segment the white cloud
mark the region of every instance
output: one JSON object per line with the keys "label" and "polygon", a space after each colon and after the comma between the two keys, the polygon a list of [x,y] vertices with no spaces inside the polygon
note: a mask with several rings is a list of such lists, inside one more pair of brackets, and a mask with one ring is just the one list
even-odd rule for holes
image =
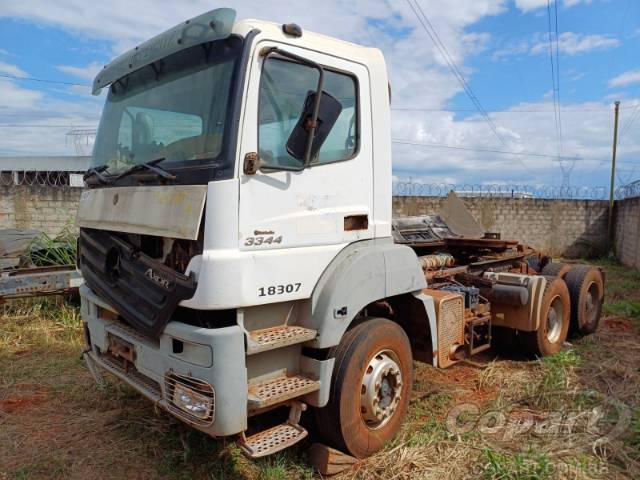
{"label": "white cloud", "polygon": [[14,81],[4,81],[0,81],[0,98],[2,99],[0,112],[7,112],[17,110],[22,110],[34,108],[43,97],[43,95],[40,91],[26,89],[19,86]]}
{"label": "white cloud", "polygon": [[[239,18],[259,18],[280,23],[294,21],[306,29],[366,45],[382,48],[387,61],[395,103],[411,104],[418,98],[423,105],[438,107],[462,91],[413,13],[404,2],[384,0],[374,2],[365,0],[329,0],[314,3],[292,12],[290,0],[275,0],[268,2],[257,0],[243,0],[235,3]],[[53,9],[45,0],[25,0],[18,2],[0,2],[0,16],[16,17],[40,24],[58,27],[110,45],[114,56],[187,18],[194,16],[212,8],[209,0],[196,0],[188,3],[182,2],[164,3],[160,9],[153,0],[98,2],[87,2],[83,0],[60,0]],[[451,56],[470,79],[472,71],[465,67],[465,59],[485,48],[489,38],[488,34],[481,32],[466,32],[466,28],[482,18],[504,12],[507,0],[433,0],[422,6],[437,29]],[[100,64],[94,62],[84,67],[61,65],[60,70],[89,81]],[[393,23],[394,29],[407,33],[399,37],[372,24],[371,20]]]}
{"label": "white cloud", "polygon": [[0,73],[3,73],[15,76],[24,77],[22,76],[27,76],[27,73],[18,67],[18,66],[0,61]]}
{"label": "white cloud", "polygon": [[571,7],[582,3],[587,4],[589,4],[593,2],[593,0],[564,0],[563,4],[567,7]]}
{"label": "white cloud", "polygon": [[515,0],[516,7],[524,12],[526,12],[540,8],[544,6],[545,8],[547,5],[547,0]]}
{"label": "white cloud", "polygon": [[[618,47],[620,44],[620,40],[604,35],[584,35],[573,32],[564,32],[559,35],[558,40],[558,49],[561,54],[572,56]],[[548,33],[537,32],[532,35],[530,40],[526,40],[518,42],[511,41],[506,47],[496,49],[492,55],[492,60],[501,60],[510,57],[519,56],[528,53],[532,55],[537,55],[541,54],[548,55],[549,49],[549,38]],[[555,40],[552,36],[554,54],[555,56]]]}
{"label": "white cloud", "polygon": [[[414,106],[432,109],[443,108],[462,91],[414,15],[403,1],[327,0],[293,10],[290,0],[237,0],[238,18],[263,18],[281,23],[294,21],[304,28],[381,49],[386,57],[393,93],[393,107]],[[209,0],[163,3],[161,8],[152,0],[97,2],[82,0],[59,0],[54,9],[45,1],[23,0],[19,2],[0,2],[0,16],[18,17],[44,25],[53,25],[86,37],[102,41],[111,48],[114,56],[185,19],[213,8]],[[492,113],[491,117],[508,146],[501,146],[479,114],[461,118],[450,112],[392,111],[392,137],[416,142],[542,153],[552,155],[556,153],[552,103],[547,98],[536,103],[516,105],[513,110],[546,110],[539,113]],[[422,176],[429,182],[479,183],[489,178],[511,183],[560,183],[558,164],[553,158],[518,157],[461,150],[430,148],[394,144],[394,167],[398,176]],[[486,48],[489,37],[485,32],[468,32],[468,27],[482,19],[505,11],[508,0],[432,0],[420,2],[458,66],[472,83],[474,73],[468,69],[470,57]],[[609,104],[597,102],[563,106],[563,123],[566,155],[581,155],[574,172],[577,184],[590,177],[580,176],[591,170],[597,172],[594,182],[600,183],[598,166],[602,159],[609,157],[611,120]],[[88,96],[62,102],[38,91],[19,87],[8,82],[13,91],[0,90],[0,98],[15,101],[11,109],[0,103],[0,114],[18,114],[24,123],[59,124],[78,126],[97,125],[102,101]],[[33,128],[9,132],[0,129],[0,153],[45,154],[74,153],[73,142],[65,142],[66,128],[52,130]],[[88,81],[92,78],[97,62],[80,67],[61,65],[60,70]],[[627,137],[623,154],[640,154],[640,140]],[[370,19],[393,24],[394,30],[407,32],[399,37],[375,26]],[[569,111],[569,107],[580,108],[601,108],[605,110],[587,114]],[[533,42],[529,42],[521,53],[530,52]],[[516,0],[519,5],[536,0]]]}
{"label": "white cloud", "polygon": [[[598,50],[603,50],[616,47],[620,45],[619,40],[603,35],[583,35],[573,32],[564,32],[559,35],[558,40],[558,48],[560,52],[569,55],[576,55]],[[536,54],[547,53],[549,48],[548,37],[547,40],[541,40],[531,47],[531,54]]]}
{"label": "white cloud", "polygon": [[54,98],[45,92],[22,86],[20,81],[7,80],[0,82],[0,149],[0,155],[72,155],[76,153],[75,145],[65,134],[75,127],[92,128],[97,125],[102,99],[89,96],[80,101],[65,101]]}
{"label": "white cloud", "polygon": [[640,69],[636,70],[631,70],[623,73],[609,80],[608,85],[610,87],[621,87],[636,83],[640,83]]}
{"label": "white cloud", "polygon": [[[559,162],[554,158],[557,152],[556,148],[553,104],[549,99],[534,103],[523,103],[501,112],[489,114],[507,142],[507,148],[498,144],[486,124],[478,114],[459,120],[450,112],[421,112],[393,111],[393,137],[420,143],[445,144],[454,146],[526,152],[549,155],[545,157],[519,156],[461,150],[403,145],[394,145],[396,176],[400,178],[410,177],[429,183],[445,182],[479,184],[492,179],[501,181],[495,183],[559,185],[562,179]],[[603,185],[610,155],[612,109],[610,102],[587,102],[579,104],[565,104],[562,111],[564,155],[570,157],[578,156],[570,179],[573,185]],[[640,156],[640,138],[627,136],[619,151],[621,159],[632,159]],[[573,162],[563,159],[563,164],[568,167]]]}
{"label": "white cloud", "polygon": [[508,57],[517,56],[523,55],[529,52],[530,48],[530,44],[525,41],[515,42],[509,41],[508,46],[495,50],[492,55],[492,60],[501,60]]}
{"label": "white cloud", "polygon": [[90,82],[92,82],[95,77],[99,71],[103,68],[103,64],[99,62],[93,62],[83,67],[60,65],[55,67],[61,71]]}
{"label": "white cloud", "polygon": [[[545,7],[547,7],[547,0],[515,0],[516,7],[525,13],[534,10]],[[563,0],[563,6],[568,8],[575,6],[581,3],[587,4],[592,3],[593,0]],[[553,0],[552,0],[551,4],[553,7]]]}
{"label": "white cloud", "polygon": [[587,72],[582,71],[578,71],[571,69],[570,69],[563,74],[566,80],[573,81],[577,81],[587,76]]}

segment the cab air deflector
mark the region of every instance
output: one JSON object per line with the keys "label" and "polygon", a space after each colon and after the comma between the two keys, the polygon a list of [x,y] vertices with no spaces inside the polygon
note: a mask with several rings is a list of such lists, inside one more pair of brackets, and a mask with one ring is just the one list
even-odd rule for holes
{"label": "cab air deflector", "polygon": [[147,41],[118,57],[106,66],[94,79],[92,91],[93,95],[98,95],[102,88],[143,67],[184,49],[197,45],[226,38],[230,35],[236,16],[235,10],[228,8],[220,8],[208,12],[181,23]]}

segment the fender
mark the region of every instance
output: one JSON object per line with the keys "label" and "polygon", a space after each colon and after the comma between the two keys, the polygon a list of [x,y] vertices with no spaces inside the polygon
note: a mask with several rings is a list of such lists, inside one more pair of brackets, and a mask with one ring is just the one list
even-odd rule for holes
{"label": "fender", "polygon": [[426,281],[415,252],[409,247],[393,243],[391,238],[356,241],[340,251],[325,270],[314,288],[309,306],[301,315],[300,325],[319,331],[316,339],[306,344],[311,347],[322,349],[337,345],[355,317],[364,307],[372,302],[392,296],[407,293],[419,292],[426,287]]}

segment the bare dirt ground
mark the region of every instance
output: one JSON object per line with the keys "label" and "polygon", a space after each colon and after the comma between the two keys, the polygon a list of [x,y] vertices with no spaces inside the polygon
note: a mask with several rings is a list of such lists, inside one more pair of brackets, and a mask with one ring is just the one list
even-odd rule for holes
{"label": "bare dirt ground", "polygon": [[[340,479],[398,478],[439,479],[481,478],[488,479],[640,479],[640,273],[604,261],[607,277],[606,312],[597,334],[573,341],[561,354],[542,360],[527,360],[512,354],[490,353],[443,371],[416,362],[416,377],[409,415],[401,433],[385,450],[340,475]],[[130,389],[112,380],[98,389],[80,360],[82,344],[78,309],[52,299],[6,304],[0,322],[0,479],[54,478],[279,479],[315,478],[319,476],[305,461],[306,443],[281,454],[254,463],[246,459],[232,441],[214,440],[189,428],[154,407]]]}

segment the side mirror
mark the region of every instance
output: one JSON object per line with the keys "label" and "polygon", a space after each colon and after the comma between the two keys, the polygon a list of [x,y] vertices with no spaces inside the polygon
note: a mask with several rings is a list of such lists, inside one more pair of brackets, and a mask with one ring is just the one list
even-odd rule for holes
{"label": "side mirror", "polygon": [[[289,154],[297,159],[308,162],[315,158],[336,122],[342,111],[342,104],[331,95],[323,91],[308,91],[301,114],[287,141],[286,147]],[[314,112],[318,113],[314,122]]]}

